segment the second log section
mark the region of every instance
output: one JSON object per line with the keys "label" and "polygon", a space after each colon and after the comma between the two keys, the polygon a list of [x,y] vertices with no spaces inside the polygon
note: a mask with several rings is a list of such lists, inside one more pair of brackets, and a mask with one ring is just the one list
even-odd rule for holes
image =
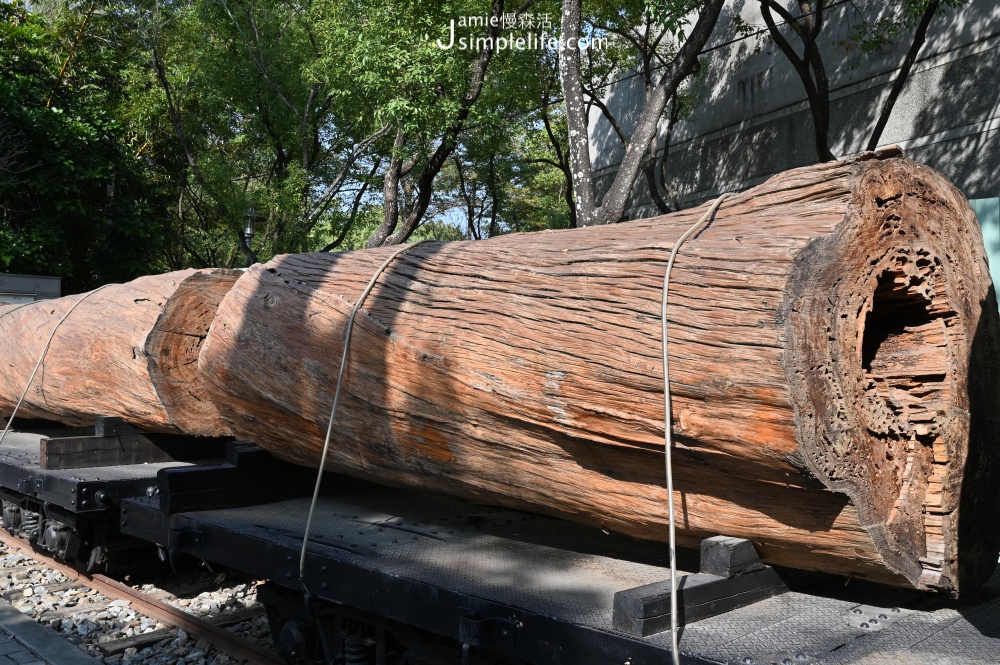
{"label": "second log section", "polygon": [[[689,546],[716,533],[750,538],[767,562],[847,574],[899,585],[956,592],[979,585],[994,570],[998,547],[998,376],[998,314],[978,224],[965,198],[939,174],[890,152],[788,172],[725,202],[707,228],[683,247],[671,278],[669,325],[679,538]],[[668,514],[664,475],[660,302],[665,261],[674,241],[704,213],[704,207],[648,220],[601,227],[507,236],[485,241],[419,245],[391,263],[357,318],[329,465],[348,474],[555,514],[645,538],[666,540]],[[207,392],[236,436],[254,440],[286,460],[317,466],[337,377],[347,317],[369,279],[392,250],[378,249],[339,254],[288,255],[251,269],[224,298],[201,352],[199,367]]]}

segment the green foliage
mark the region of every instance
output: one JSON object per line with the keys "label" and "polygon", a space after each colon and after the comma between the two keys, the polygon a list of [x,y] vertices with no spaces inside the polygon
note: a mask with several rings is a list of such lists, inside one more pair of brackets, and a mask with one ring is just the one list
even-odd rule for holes
{"label": "green foliage", "polygon": [[43,14],[29,11],[22,2],[0,4],[0,128],[2,132],[0,162],[8,161],[0,182],[0,270],[62,276],[67,293],[84,290],[109,281],[123,281],[162,267],[163,228],[152,211],[155,202],[148,197],[145,176],[130,150],[128,136],[113,110],[120,99],[119,54],[100,40],[96,21],[81,31],[84,14],[69,12]]}
{"label": "green foliage", "polygon": [[386,3],[381,0],[317,0],[311,10],[323,37],[321,53],[314,68],[315,75],[325,77],[341,97],[354,99],[356,112],[363,117],[373,117],[378,123],[400,123],[408,133],[422,133],[425,139],[432,140],[436,135],[435,130],[448,122],[457,111],[458,102],[467,85],[468,66],[478,53],[470,50],[443,50],[437,46],[436,39],[446,39],[450,19],[460,16],[489,14],[489,4],[484,2],[419,0],[403,3]]}
{"label": "green foliage", "polygon": [[[876,53],[896,43],[899,38],[913,30],[933,0],[892,0],[888,2],[870,3],[857,9],[864,13],[873,11],[877,13],[874,19],[865,19],[852,26],[846,39],[837,43],[847,50],[860,49],[864,54]],[[942,12],[968,4],[969,0],[941,0],[938,12]]]}
{"label": "green foliage", "polygon": [[307,248],[311,229],[323,219],[333,201],[324,206],[320,195],[345,163],[346,153],[361,137],[338,126],[335,99],[322,83],[309,75],[315,59],[315,36],[306,7],[294,2],[261,3],[239,0],[194,2],[136,11],[127,18],[138,39],[136,50],[143,56],[134,60],[127,71],[131,95],[123,113],[161,182],[180,189],[173,232],[182,248],[182,264],[226,265],[243,262],[237,250],[245,210],[251,206],[266,212],[264,227],[257,229],[259,258]]}
{"label": "green foliage", "polygon": [[[512,139],[518,159],[511,164],[505,180],[513,185],[505,190],[504,209],[504,231],[520,232],[569,227],[569,213],[565,198],[566,183],[562,172],[539,160],[549,157],[553,150],[539,122],[536,118],[533,124],[518,127],[518,132]],[[555,135],[561,138],[567,135],[565,114],[561,106],[550,110],[550,119]]]}
{"label": "green foliage", "polygon": [[[463,17],[486,17],[491,4],[483,0],[453,0],[449,2],[411,2],[388,5],[374,0],[319,0],[314,7],[325,39],[323,55],[316,65],[330,76],[336,71],[340,83],[331,85],[360,100],[377,121],[398,128],[404,135],[400,159],[413,165],[409,182],[404,176],[401,193],[405,210],[415,193],[408,188],[459,113],[471,76],[471,65],[479,56],[478,48],[441,48],[450,41],[451,21],[456,21],[456,38],[485,36],[485,27],[461,27]],[[470,110],[456,149],[435,181],[434,196],[427,218],[446,216],[454,222],[461,211],[466,236],[482,237],[525,226],[523,221],[510,220],[512,209],[507,203],[518,199],[522,185],[541,171],[558,174],[551,166],[525,163],[529,158],[518,146],[526,127],[531,127],[545,77],[540,75],[545,52],[506,50],[493,54],[482,93]],[[532,13],[558,16],[559,2],[544,0],[532,6]],[[566,203],[560,201],[562,223],[567,217]],[[545,219],[544,209],[533,216]],[[469,205],[479,213],[468,214]]]}
{"label": "green foliage", "polygon": [[[364,248],[366,241],[377,227],[382,217],[382,210],[381,206],[369,203],[359,208],[354,221],[347,229],[344,239],[335,249],[340,250],[352,250]],[[325,226],[317,228],[312,239],[311,249],[319,249],[327,246],[340,236],[349,222],[349,211],[343,210],[338,210],[337,214],[330,216]]]}
{"label": "green foliage", "polygon": [[[415,236],[448,239],[568,226],[567,183],[557,153],[568,154],[565,116],[560,104],[553,52],[505,50],[493,54],[480,97],[470,107],[466,99],[479,49],[442,49],[437,41],[448,42],[451,20],[490,15],[489,0],[273,0],[186,0],[164,3],[153,0],[105,0],[94,4],[41,0],[0,4],[0,270],[62,274],[71,290],[170,268],[243,265],[241,244],[245,210],[252,206],[263,214],[251,247],[260,261],[285,252],[361,248],[383,219],[383,178],[394,155],[407,167],[399,188],[404,210],[413,209],[417,178],[458,117],[467,114],[449,159],[434,181],[432,201]],[[588,74],[595,87],[603,86],[637,64],[635,45],[620,34],[654,15],[670,33],[681,34],[695,0],[620,3],[598,0],[586,3],[588,35],[609,37],[607,48],[589,52]],[[530,12],[551,15],[557,31],[560,0],[537,0]],[[455,28],[459,36],[485,37],[485,27]],[[542,109],[546,107],[553,138],[544,129]],[[398,154],[392,151],[397,132],[403,137]]]}
{"label": "green foliage", "polygon": [[433,240],[445,242],[464,240],[468,238],[456,227],[444,221],[437,220],[433,220],[422,225],[411,237],[411,241],[428,240]]}
{"label": "green foliage", "polygon": [[[541,159],[549,157],[552,149],[541,128],[518,122],[502,128],[479,126],[467,133],[456,156],[461,166],[464,188],[460,185],[456,166],[453,162],[442,175],[442,188],[448,198],[448,207],[460,217],[463,236],[470,239],[485,238],[505,233],[568,227],[568,210],[564,197],[565,183],[561,172]],[[565,133],[565,120],[556,127]]]}
{"label": "green foliage", "polygon": [[[682,38],[685,27],[690,23],[689,18],[690,14],[698,10],[702,4],[699,0],[645,0],[643,14],[654,23],[659,25],[678,40]],[[639,25],[638,21],[631,25]]]}

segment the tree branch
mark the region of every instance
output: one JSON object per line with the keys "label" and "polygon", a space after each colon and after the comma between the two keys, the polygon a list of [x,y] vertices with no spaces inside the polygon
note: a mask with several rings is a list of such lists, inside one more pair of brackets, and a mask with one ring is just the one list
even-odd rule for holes
{"label": "tree branch", "polygon": [[[219,0],[220,4],[239,33],[249,56],[265,80],[285,106],[291,110],[297,119],[304,117],[295,105],[291,103],[271,78],[263,61],[253,47],[242,26],[231,11],[226,0]],[[249,7],[247,13],[248,22],[254,33],[254,43],[259,47],[259,32]]]}
{"label": "tree branch", "polygon": [[473,106],[481,94],[487,70],[493,55],[493,47],[501,29],[504,0],[493,0],[486,40],[478,57],[471,67],[472,76],[467,90],[461,100],[457,116],[447,128],[437,148],[431,156],[417,180],[415,205],[404,221],[403,227],[396,231],[386,238],[383,244],[392,245],[404,242],[416,229],[428,208],[433,192],[433,181],[456,146],[461,132]]}
{"label": "tree branch", "polygon": [[323,248],[320,252],[328,252],[337,248],[343,243],[354,224],[363,198],[382,161],[380,156],[374,163],[368,177],[364,182],[354,198],[350,215],[337,238],[332,242]]}
{"label": "tree branch", "polygon": [[562,170],[562,165],[551,159],[545,158],[534,158],[525,160],[525,163],[545,164],[550,165],[558,169]]}
{"label": "tree branch", "polygon": [[[707,0],[693,29],[653,89],[634,132],[626,148],[624,157],[598,212],[593,217],[597,223],[613,223],[621,219],[631,189],[650,141],[657,132],[658,124],[668,99],[675,94],[681,81],[696,69],[700,52],[709,39],[720,14],[723,0]],[[588,176],[592,183],[592,173],[588,169]]]}
{"label": "tree branch", "polygon": [[564,191],[564,199],[567,205],[569,214],[569,228],[577,228],[577,220],[576,203],[574,199],[573,181],[571,168],[569,162],[569,155],[564,154],[552,128],[548,112],[548,103],[542,106],[542,112],[543,124],[550,142],[556,154],[559,163],[558,167],[564,176],[566,187]]}
{"label": "tree branch", "polygon": [[582,90],[590,99],[592,104],[598,107],[602,114],[612,127],[621,142],[623,146],[628,144],[628,140],[623,130],[604,102],[591,90],[581,84]]}
{"label": "tree branch", "polygon": [[760,0],[762,15],[771,37],[793,66],[801,74],[800,68],[805,68],[807,64],[804,57],[800,58],[791,45],[780,32],[771,13],[772,8],[778,12],[790,27],[802,38],[801,28],[784,8],[773,0]]}
{"label": "tree branch", "polygon": [[341,169],[304,216],[304,220],[308,221],[316,215],[339,190],[354,164],[370,145],[388,134],[391,130],[391,126],[387,124],[358,143],[352,149]]}
{"label": "tree branch", "polygon": [[643,161],[640,167],[645,177],[652,201],[661,213],[667,213],[671,211],[670,208],[663,199],[659,191],[655,175],[655,167],[657,162],[658,144],[658,135],[654,134],[650,142],[649,149],[649,158]]}
{"label": "tree branch", "polygon": [[910,71],[925,40],[928,27],[933,17],[940,7],[940,0],[933,0],[927,7],[922,15],[910,47],[881,111],[880,115],[867,145],[867,150],[871,151],[876,149],[893,110],[895,104],[908,78]]}
{"label": "tree branch", "polygon": [[[827,77],[815,40],[822,23],[823,2],[818,2],[816,11],[817,17],[812,23],[809,31],[798,24],[788,11],[775,0],[760,0],[761,12],[771,37],[788,59],[797,73],[805,90],[813,120],[815,144],[818,160],[824,162],[836,159],[829,147],[829,101]],[[772,9],[779,14],[803,41],[804,55],[800,58],[791,45],[780,32],[771,13]]]}
{"label": "tree branch", "polygon": [[93,2],[90,5],[72,44],[69,53],[65,59],[50,93],[45,104],[45,108],[50,108],[52,100],[62,81],[66,71],[73,56],[82,39],[85,28],[97,4]]}
{"label": "tree branch", "polygon": [[384,175],[383,194],[383,217],[382,221],[366,244],[367,247],[381,247],[385,240],[397,228],[400,211],[400,196],[399,187],[402,165],[402,149],[406,142],[406,135],[401,126],[398,128],[390,156],[390,163]]}
{"label": "tree branch", "polygon": [[157,37],[154,33],[154,40],[151,46],[152,65],[159,81],[164,91],[171,122],[180,143],[182,150],[196,180],[204,190],[208,190],[207,184],[201,173],[197,160],[192,150],[181,121],[179,110],[174,102],[170,84],[165,71],[157,44]]}
{"label": "tree branch", "polygon": [[466,207],[467,224],[468,232],[470,238],[479,239],[478,229],[474,226],[475,210],[475,205],[473,199],[468,192],[460,158],[457,154],[453,156],[459,183],[459,193]]}

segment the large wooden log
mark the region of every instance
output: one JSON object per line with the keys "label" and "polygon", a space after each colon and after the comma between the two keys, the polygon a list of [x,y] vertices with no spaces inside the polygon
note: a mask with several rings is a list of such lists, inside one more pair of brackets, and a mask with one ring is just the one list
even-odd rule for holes
{"label": "large wooden log", "polygon": [[[939,174],[888,151],[851,162],[826,164],[788,172],[724,203],[709,227],[684,246],[673,271],[669,310],[679,539],[690,546],[715,533],[748,537],[768,562],[956,593],[979,584],[995,569],[998,549],[998,380],[998,314],[978,224],[965,198]],[[659,307],[664,267],[672,243],[705,212],[704,208],[617,225],[414,247],[388,267],[357,318],[329,464],[334,469],[386,483],[423,487],[484,501],[560,515],[643,538],[666,540],[668,512],[664,484],[663,413]],[[251,269],[224,298],[198,363],[209,392],[234,432],[297,464],[317,465],[337,377],[347,316],[389,248],[338,254],[288,255]]]}
{"label": "large wooden log", "polygon": [[0,415],[8,417],[20,397],[53,329],[76,303],[80,303],[57,329],[51,345],[18,413],[19,417],[45,418],[75,425],[93,423],[95,416],[118,416],[139,427],[154,432],[180,432],[204,436],[225,436],[229,431],[212,402],[206,398],[197,370],[197,358],[220,301],[241,273],[233,270],[188,270],[140,278],[126,284],[109,286],[95,292],[0,309]]}

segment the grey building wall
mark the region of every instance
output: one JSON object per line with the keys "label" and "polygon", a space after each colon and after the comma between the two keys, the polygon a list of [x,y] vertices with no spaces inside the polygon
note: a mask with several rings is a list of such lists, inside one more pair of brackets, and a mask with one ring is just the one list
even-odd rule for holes
{"label": "grey building wall", "polygon": [[[681,207],[690,207],[725,192],[747,189],[779,172],[816,162],[812,119],[801,82],[781,51],[764,35],[742,39],[734,33],[732,19],[737,13],[749,24],[764,28],[757,0],[729,0],[703,59],[703,74],[692,84],[699,102],[692,116],[674,128],[667,164],[667,179]],[[911,159],[928,164],[946,175],[971,200],[982,226],[994,281],[1000,284],[1000,1],[972,0],[967,6],[936,17],[879,144],[900,146]],[[882,2],[848,2],[832,3],[820,44],[830,81],[831,99],[831,148],[836,156],[846,159],[863,151],[910,43],[911,34],[902,36],[894,46],[872,55],[841,45],[867,8],[869,20],[886,11]],[[599,198],[610,184],[622,156],[622,148],[609,123],[595,109],[590,120],[591,152]],[[626,79],[609,89],[604,100],[628,133],[635,127],[644,93],[639,78]],[[645,178],[637,178],[625,217],[638,218],[659,214],[650,197]],[[661,123],[661,145],[666,125]]]}
{"label": "grey building wall", "polygon": [[37,300],[56,298],[60,297],[61,291],[61,278],[53,277],[0,273],[0,305],[29,302]]}
{"label": "grey building wall", "polygon": [[[781,171],[816,162],[812,122],[801,83],[782,53],[764,37],[743,39],[708,53],[704,75],[694,84],[701,101],[690,119],[675,127],[668,164],[669,181],[682,207],[692,205],[726,191],[746,189]],[[928,164],[946,174],[971,200],[1000,197],[1000,4],[993,0],[973,0],[967,7],[937,18],[880,142],[884,145],[899,144],[911,158]],[[830,10],[821,46],[831,83],[831,147],[838,157],[849,157],[862,151],[909,44],[906,36],[894,47],[872,56],[839,45],[858,16],[858,3],[844,2]],[[595,112],[591,119],[591,145],[599,193],[608,186],[621,158],[621,148],[608,123]],[[629,79],[611,88],[605,100],[627,128],[634,126],[643,94],[638,79]],[[731,17],[738,12],[751,25],[763,26],[756,1],[730,1],[709,46],[733,40]],[[633,218],[657,214],[642,178],[638,179],[626,216]]]}

